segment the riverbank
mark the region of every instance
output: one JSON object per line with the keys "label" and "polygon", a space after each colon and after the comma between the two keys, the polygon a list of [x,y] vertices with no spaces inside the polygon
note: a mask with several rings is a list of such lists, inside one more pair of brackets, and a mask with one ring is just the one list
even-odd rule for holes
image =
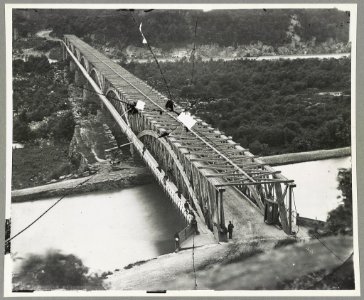
{"label": "riverbank", "polygon": [[13,190],[11,193],[11,198],[13,203],[22,202],[60,196],[66,195],[86,193],[97,191],[110,191],[120,189],[127,188],[150,183],[153,181],[153,177],[146,167],[140,167],[124,166],[119,169],[121,170],[112,170],[112,166],[105,165],[105,168],[93,175],[76,179],[72,179],[35,187],[17,190]]}
{"label": "riverbank", "polygon": [[327,150],[320,150],[305,152],[294,153],[290,153],[279,155],[266,156],[261,158],[264,162],[272,166],[276,166],[281,165],[296,163],[311,161],[321,160],[335,158],[350,156],[351,154],[351,147],[345,147],[343,148],[339,148]]}

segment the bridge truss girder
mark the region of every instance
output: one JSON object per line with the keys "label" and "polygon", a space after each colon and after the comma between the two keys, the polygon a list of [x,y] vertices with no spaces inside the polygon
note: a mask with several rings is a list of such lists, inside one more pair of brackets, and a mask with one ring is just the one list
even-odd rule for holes
{"label": "bridge truss girder", "polygon": [[[259,211],[264,212],[266,199],[272,199],[278,203],[282,228],[287,233],[291,233],[292,216],[291,207],[292,189],[295,185],[249,152],[234,142],[220,131],[213,128],[208,124],[200,120],[191,132],[184,132],[183,128],[164,138],[162,143],[155,138],[145,137],[149,144],[144,144],[139,140],[144,149],[156,156],[157,161],[167,169],[171,163],[174,175],[173,177],[178,190],[190,199],[195,199],[197,206],[204,215],[207,224],[215,224],[219,226],[225,226],[223,212],[222,194],[225,187],[232,186],[241,192],[244,197],[254,203]],[[159,104],[167,99],[165,97],[118,66],[106,64],[105,70],[113,70],[115,74],[108,77],[98,70],[103,58],[101,54],[91,53],[93,49],[79,39],[74,46],[75,38],[67,35],[65,44],[74,55],[74,59],[84,61],[82,67],[87,66],[90,73],[94,72],[93,81],[97,79],[97,86],[102,96],[112,89],[117,97],[107,99],[119,115],[125,116],[124,122],[136,135],[146,130],[153,131],[157,135],[163,132],[171,130],[172,126],[181,126],[179,122]],[[147,103],[146,110],[136,115],[127,114],[125,106],[120,101],[131,103],[140,99]],[[173,161],[168,153],[171,149],[183,167],[184,176]],[[91,52],[90,57],[94,61],[85,61],[86,54],[81,52]],[[122,72],[126,79],[115,83],[115,78],[120,77]],[[176,111],[180,113],[181,109],[177,104]],[[189,184],[184,180],[186,176],[190,179]],[[158,111],[165,111],[162,115]],[[166,150],[168,143],[170,150]],[[129,78],[133,83],[128,82]]]}

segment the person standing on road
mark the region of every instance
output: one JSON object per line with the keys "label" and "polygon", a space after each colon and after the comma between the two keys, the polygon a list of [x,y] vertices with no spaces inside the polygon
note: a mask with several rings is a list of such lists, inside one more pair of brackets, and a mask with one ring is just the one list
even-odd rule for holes
{"label": "person standing on road", "polygon": [[229,239],[232,239],[232,235],[234,226],[231,221],[229,221],[228,230],[229,235]]}
{"label": "person standing on road", "polygon": [[179,236],[177,232],[174,236],[175,242],[175,251],[178,252],[180,248],[180,245]]}

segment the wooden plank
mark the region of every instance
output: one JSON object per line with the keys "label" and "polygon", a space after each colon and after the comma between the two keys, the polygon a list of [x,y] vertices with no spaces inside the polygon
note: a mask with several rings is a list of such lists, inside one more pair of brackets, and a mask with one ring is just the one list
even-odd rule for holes
{"label": "wooden plank", "polygon": [[[234,149],[228,150],[222,152],[227,155],[231,154],[240,153],[238,154],[243,154],[247,152],[249,152],[249,150],[241,150],[236,148],[232,148]],[[231,145],[234,146],[236,145]]]}
{"label": "wooden plank", "polygon": [[[264,164],[257,163],[251,164],[252,163],[248,164],[241,165],[243,164],[241,164],[237,165],[245,171],[245,168],[249,168],[248,169],[252,167],[259,166],[263,166]],[[207,166],[223,167],[230,166],[231,168],[235,167],[231,165],[227,162],[224,164],[212,164]]]}
{"label": "wooden plank", "polygon": [[205,162],[214,161],[225,160],[222,158],[216,158],[208,157],[206,158],[191,158],[190,161],[197,161],[195,162],[200,161]]}
{"label": "wooden plank", "polygon": [[[190,154],[199,155],[209,156],[218,157],[218,154],[214,152],[209,152],[209,153],[202,151],[189,151],[192,153]],[[252,159],[257,157],[255,156],[237,155],[226,155],[230,158],[235,160],[244,159]],[[227,154],[225,152],[221,152],[225,155]]]}
{"label": "wooden plank", "polygon": [[[176,139],[177,142],[184,142],[186,143],[190,142],[194,142],[203,143],[202,141],[195,139],[192,137],[180,138],[180,136],[179,135],[171,134],[170,136]],[[218,139],[212,138],[214,139],[209,139],[216,142],[220,142],[222,140]],[[212,145],[215,146],[215,144]]]}
{"label": "wooden plank", "polygon": [[[204,149],[209,150],[209,148],[205,147],[201,147],[201,145],[173,145],[176,146],[178,148],[193,149],[200,149],[198,150]],[[173,143],[175,141],[171,140],[169,141]]]}
{"label": "wooden plank", "polygon": [[208,178],[217,177],[239,177],[241,176],[246,177],[246,175],[245,174],[231,173],[221,173],[217,174],[209,174],[204,176]]}
{"label": "wooden plank", "polygon": [[258,175],[263,174],[271,175],[276,174],[278,174],[282,172],[278,170],[272,171],[268,171],[263,169],[257,170],[259,169],[251,169],[250,171],[248,170],[245,171],[248,172],[253,176],[256,174]]}
{"label": "wooden plank", "polygon": [[199,169],[203,169],[220,170],[230,170],[235,167],[232,166],[230,165],[223,166],[219,166],[207,165],[205,166],[200,166],[196,167]]}
{"label": "wooden plank", "polygon": [[214,147],[220,150],[227,149],[236,149],[235,147],[239,145],[237,144],[223,143],[222,145],[222,143],[218,145],[214,145]]}
{"label": "wooden plank", "polygon": [[217,184],[216,187],[231,186],[244,185],[248,186],[249,185],[258,185],[272,183],[288,183],[295,182],[292,180],[287,180],[283,181],[283,180],[278,181],[270,180],[265,180],[267,181],[247,182],[231,182],[223,184]]}

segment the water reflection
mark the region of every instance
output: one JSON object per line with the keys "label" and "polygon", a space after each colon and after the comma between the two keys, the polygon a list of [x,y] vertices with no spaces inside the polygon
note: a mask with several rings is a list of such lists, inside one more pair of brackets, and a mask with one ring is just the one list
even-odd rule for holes
{"label": "water reflection", "polygon": [[297,185],[297,186],[294,190],[294,194],[298,212],[301,216],[325,221],[329,211],[337,207],[341,200],[336,197],[341,196],[341,192],[337,189],[338,185],[337,177],[339,168],[351,168],[351,157],[343,157],[345,158],[340,158],[315,161],[300,163],[274,167],[278,170],[281,170],[283,175],[290,179],[294,179]]}
{"label": "water reflection", "polygon": [[[27,253],[43,253],[50,248],[59,249],[65,253],[71,253],[81,258],[85,265],[94,270],[112,270],[123,267],[129,263],[150,258],[173,251],[174,247],[173,234],[186,226],[184,220],[159,186],[155,184],[142,186],[115,192],[103,192],[84,195],[71,196],[64,199],[38,222],[12,242],[12,252],[24,257]],[[17,232],[29,223],[53,203],[57,199],[48,199],[46,200],[12,204],[12,231]]]}

